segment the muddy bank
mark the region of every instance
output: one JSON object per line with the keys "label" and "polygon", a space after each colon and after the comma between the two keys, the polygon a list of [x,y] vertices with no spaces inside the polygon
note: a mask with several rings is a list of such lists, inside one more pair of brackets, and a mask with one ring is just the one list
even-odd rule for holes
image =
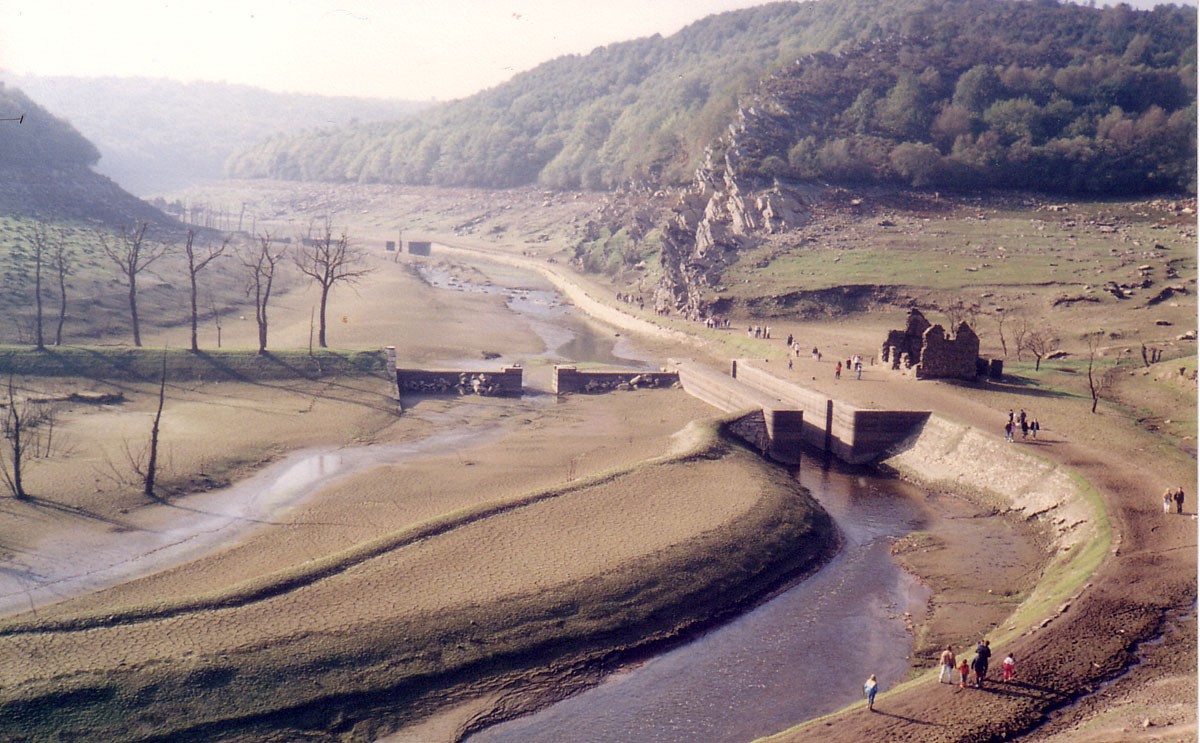
{"label": "muddy bank", "polygon": [[[914,536],[897,546],[900,559],[938,589],[932,601],[927,625],[922,630],[928,672],[882,696],[877,706],[889,713],[864,717],[856,707],[771,736],[770,741],[848,740],[878,734],[889,740],[955,741],[986,741],[1028,730],[1049,711],[1065,704],[1080,691],[1068,678],[1089,676],[1087,669],[1075,664],[1074,673],[1053,678],[1055,671],[1041,665],[1046,657],[1073,654],[1115,662],[1114,649],[1095,642],[1086,651],[1076,642],[1050,650],[1070,628],[1068,615],[1111,550],[1112,536],[1106,510],[1086,484],[1066,467],[1035,454],[1033,447],[1013,444],[935,415],[905,447],[883,464],[902,478],[918,483],[936,498],[957,498],[971,512],[1012,521],[1040,543],[1039,555],[1020,556],[997,551],[987,531],[975,535],[975,562],[955,563],[956,540],[944,531]],[[993,607],[992,622],[978,622],[974,635],[962,635],[961,616],[957,618],[960,639],[954,650],[970,659],[974,639],[989,638],[997,658],[1010,652],[1023,661],[1021,678],[1014,686],[990,685],[991,692],[937,684],[934,658],[963,604],[979,618],[979,608]],[[1132,623],[1129,610],[1124,612],[1130,637],[1149,628],[1147,615]],[[1017,584],[1006,580],[1005,569],[1028,572]],[[963,581],[955,603],[955,593],[944,589],[958,579]],[[980,714],[963,718],[963,705],[973,705]],[[975,695],[968,699],[954,699],[961,694]],[[1094,661],[1094,673],[1104,668]]]}
{"label": "muddy bank", "polygon": [[[416,540],[399,539],[368,554],[335,555],[314,566],[310,577],[288,573],[276,591],[266,584],[206,597],[172,608],[139,607],[49,621],[5,625],[0,732],[12,736],[71,732],[122,739],[169,735],[179,739],[233,739],[301,729],[328,735],[392,724],[423,704],[510,674],[539,673],[547,658],[553,667],[590,665],[620,650],[674,636],[689,626],[737,608],[825,557],[834,542],[827,518],[793,483],[712,431],[689,433],[682,450],[627,470],[601,473],[576,483],[447,517],[450,521]],[[374,602],[347,602],[345,597],[372,593]],[[549,522],[561,525],[553,538],[545,531]],[[64,693],[74,701],[63,709]]]}

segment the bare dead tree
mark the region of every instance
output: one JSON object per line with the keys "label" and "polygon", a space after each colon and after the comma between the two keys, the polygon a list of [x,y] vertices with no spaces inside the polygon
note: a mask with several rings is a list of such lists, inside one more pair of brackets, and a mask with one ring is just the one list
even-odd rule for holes
{"label": "bare dead tree", "polygon": [[318,322],[318,345],[322,348],[327,348],[326,313],[329,294],[337,283],[354,284],[372,270],[364,265],[365,255],[361,250],[351,245],[348,235],[344,231],[335,239],[331,222],[327,218],[320,233],[314,237],[310,225],[309,236],[301,242],[298,251],[293,254],[293,261],[299,270],[320,287]]}
{"label": "bare dead tree", "polygon": [[1111,382],[1111,378],[1097,369],[1097,358],[1099,354],[1100,345],[1103,335],[1103,331],[1097,331],[1084,336],[1089,350],[1087,373],[1089,389],[1092,398],[1091,413],[1096,414],[1098,402],[1108,389]]}
{"label": "bare dead tree", "polygon": [[3,454],[0,458],[0,477],[9,493],[17,499],[29,498],[24,486],[25,469],[29,461],[41,455],[49,455],[49,446],[41,446],[39,434],[41,428],[53,426],[56,410],[51,406],[18,398],[12,375],[7,380],[6,406],[0,429],[5,442]]}
{"label": "bare dead tree", "polygon": [[67,278],[73,269],[74,259],[74,253],[68,243],[66,231],[60,227],[57,238],[52,244],[51,260],[57,279],[59,294],[59,308],[54,345],[61,346],[67,308]]}
{"label": "bare dead tree", "polygon": [[1015,343],[1017,360],[1022,361],[1022,354],[1025,349],[1025,339],[1031,329],[1031,324],[1027,318],[1021,316],[1015,330]]}
{"label": "bare dead tree", "polygon": [[42,268],[51,250],[50,241],[50,227],[43,221],[39,220],[33,225],[32,236],[33,257],[34,265],[35,329],[35,343],[37,350],[45,350],[43,328]]}
{"label": "bare dead tree", "polygon": [[1003,356],[1007,358],[1008,351],[1004,327],[1007,317],[1007,311],[1003,308],[998,308],[996,314],[998,334],[1002,349]]}
{"label": "bare dead tree", "polygon": [[966,304],[960,299],[942,309],[943,313],[947,316],[949,322],[949,326],[954,332],[964,321],[974,330],[976,329],[978,316],[980,308],[977,304]]}
{"label": "bare dead tree", "polygon": [[128,288],[128,295],[134,344],[137,348],[141,346],[140,329],[137,302],[137,278],[139,274],[165,254],[166,244],[148,242],[146,235],[149,223],[143,222],[133,228],[122,228],[119,237],[114,238],[105,232],[100,232],[99,236],[102,249],[105,255],[118,266],[124,277]]}
{"label": "bare dead tree", "polygon": [[195,244],[196,230],[188,230],[185,245],[185,252],[187,257],[190,286],[191,332],[191,349],[193,353],[198,352],[198,274],[213,261],[224,254],[231,240],[227,238],[221,244],[209,243],[204,248],[198,248]]}
{"label": "bare dead tree", "polygon": [[247,296],[253,296],[255,303],[255,315],[258,328],[259,354],[265,354],[267,345],[268,321],[267,310],[273,283],[281,263],[287,252],[286,246],[281,244],[277,246],[269,233],[262,233],[254,246],[240,253],[240,260],[249,273]]}
{"label": "bare dead tree", "polygon": [[216,331],[217,348],[220,349],[222,340],[222,327],[220,314],[213,295],[210,293],[208,297],[211,314],[213,319]]}
{"label": "bare dead tree", "polygon": [[1043,327],[1030,327],[1022,336],[1023,348],[1035,356],[1035,370],[1040,371],[1040,362],[1054,347],[1055,339],[1048,329]]}
{"label": "bare dead tree", "polygon": [[161,420],[165,397],[165,389],[167,358],[166,350],[164,349],[162,363],[157,407],[151,430],[147,463],[143,477],[143,492],[145,496],[153,498],[155,494],[155,486],[158,463],[159,437]]}

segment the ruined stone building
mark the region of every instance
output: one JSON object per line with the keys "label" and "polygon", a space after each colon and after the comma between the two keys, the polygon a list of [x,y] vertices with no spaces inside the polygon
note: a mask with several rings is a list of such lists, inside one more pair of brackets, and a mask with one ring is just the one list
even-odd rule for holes
{"label": "ruined stone building", "polygon": [[905,330],[890,330],[881,350],[881,359],[893,369],[902,370],[912,369],[918,379],[948,378],[974,380],[979,373],[979,338],[966,322],[960,323],[953,336],[947,336],[943,326],[931,324],[920,311],[914,308],[909,312]]}

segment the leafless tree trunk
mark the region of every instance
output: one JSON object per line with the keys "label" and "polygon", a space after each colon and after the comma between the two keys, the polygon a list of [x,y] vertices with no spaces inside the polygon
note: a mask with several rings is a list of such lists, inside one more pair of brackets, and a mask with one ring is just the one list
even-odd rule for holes
{"label": "leafless tree trunk", "polygon": [[15,394],[13,379],[10,374],[7,386],[7,407],[4,420],[3,433],[8,445],[6,449],[7,459],[0,460],[1,470],[7,489],[14,498],[23,499],[28,497],[23,485],[22,465],[29,455],[23,438],[28,424],[25,415],[27,408],[19,404]]}
{"label": "leafless tree trunk", "polygon": [[198,251],[195,245],[195,230],[189,230],[186,237],[185,250],[187,256],[190,285],[191,333],[191,349],[193,353],[198,352],[198,296],[197,275],[214,260],[224,254],[229,244],[228,238],[218,246],[214,243],[210,243],[202,250]]}
{"label": "leafless tree trunk", "polygon": [[959,326],[965,321],[974,331],[977,325],[977,319],[979,311],[979,306],[975,304],[968,305],[961,300],[958,300],[943,309],[944,314],[948,317],[950,331],[956,333]]}
{"label": "leafless tree trunk", "polygon": [[327,348],[327,330],[326,314],[328,298],[333,287],[338,283],[354,284],[362,277],[369,273],[371,269],[363,265],[365,254],[360,250],[352,246],[346,233],[335,239],[331,222],[326,220],[321,234],[313,238],[311,226],[309,237],[301,241],[300,247],[293,257],[293,261],[300,271],[311,278],[320,288],[318,320],[318,345],[322,348]]}
{"label": "leafless tree trunk", "polygon": [[210,293],[208,298],[211,311],[216,330],[216,344],[218,349],[221,349],[222,337],[222,326],[219,311],[216,305],[215,300],[211,293]]}
{"label": "leafless tree trunk", "polygon": [[1106,391],[1109,385],[1109,378],[1096,369],[1096,361],[1103,332],[1094,332],[1086,336],[1089,353],[1087,374],[1089,389],[1092,398],[1091,413],[1096,414],[1099,399]]}
{"label": "leafless tree trunk", "polygon": [[14,498],[24,499],[29,497],[24,487],[25,466],[29,460],[43,454],[50,455],[49,441],[43,447],[38,432],[43,426],[53,427],[56,410],[45,405],[22,400],[17,397],[13,378],[10,374],[7,382],[6,407],[0,428],[5,444],[3,455],[0,459],[0,475],[6,488]]}
{"label": "leafless tree trunk", "polygon": [[71,271],[73,263],[73,253],[67,243],[66,233],[60,229],[58,239],[53,243],[52,262],[57,278],[60,301],[54,345],[61,346],[67,308],[67,277]]}
{"label": "leafless tree trunk", "polygon": [[165,388],[167,357],[166,351],[164,350],[162,361],[157,409],[152,426],[147,463],[143,478],[143,493],[148,497],[154,498],[157,469],[160,425],[165,398]]}
{"label": "leafless tree trunk", "polygon": [[254,296],[255,306],[255,315],[258,328],[259,354],[265,354],[267,345],[268,319],[267,310],[273,283],[280,263],[286,254],[286,246],[275,246],[269,233],[263,233],[254,247],[240,256],[242,262],[249,272],[249,281],[246,294]]}
{"label": "leafless tree trunk", "polygon": [[33,242],[35,313],[35,345],[38,350],[45,350],[43,328],[42,268],[51,249],[50,227],[44,222],[39,220],[33,226]]}
{"label": "leafless tree trunk", "polygon": [[1007,318],[1007,312],[1001,308],[997,313],[997,325],[999,338],[1002,348],[1003,357],[1007,358],[1007,348],[1006,337],[1004,331],[1004,325]]}
{"label": "leafless tree trunk", "polygon": [[1035,356],[1035,370],[1040,370],[1040,362],[1053,348],[1055,341],[1048,329],[1035,327],[1027,330],[1022,336],[1023,348]]}
{"label": "leafless tree trunk", "polygon": [[141,347],[140,329],[137,302],[137,276],[165,253],[166,248],[165,244],[150,244],[146,238],[148,223],[142,222],[135,229],[122,228],[119,239],[114,239],[104,232],[99,233],[102,250],[119,268],[124,276],[127,284],[133,336],[135,347]]}

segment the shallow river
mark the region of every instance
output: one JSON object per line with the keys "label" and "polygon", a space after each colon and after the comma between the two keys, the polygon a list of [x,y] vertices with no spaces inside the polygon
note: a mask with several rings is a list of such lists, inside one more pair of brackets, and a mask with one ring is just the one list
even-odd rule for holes
{"label": "shallow river", "polygon": [[876,672],[883,688],[904,679],[912,644],[903,613],[920,615],[929,591],[900,569],[887,552],[892,540],[924,525],[925,516],[914,493],[891,480],[847,474],[805,459],[797,475],[834,518],[846,539],[842,551],[815,575],[729,623],[634,668],[615,674],[598,686],[533,714],[485,730],[468,739],[473,743],[587,740],[592,743],[638,740],[693,742],[746,741],[834,710],[861,698],[861,687],[868,674]]}

